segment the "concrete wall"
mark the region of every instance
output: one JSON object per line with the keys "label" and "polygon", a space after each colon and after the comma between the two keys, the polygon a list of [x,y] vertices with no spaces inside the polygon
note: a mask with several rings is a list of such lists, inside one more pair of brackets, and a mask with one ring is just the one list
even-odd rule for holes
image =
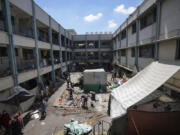
{"label": "concrete wall", "polygon": [[121,63],[122,65],[126,65],[126,57],[125,56],[121,56]]}
{"label": "concrete wall", "polygon": [[57,32],[59,32],[59,27],[57,22],[52,18],[51,21],[52,29],[56,31]]}
{"label": "concrete wall", "polygon": [[128,47],[131,47],[136,45],[136,33],[132,34],[132,26],[128,27]]}
{"label": "concrete wall", "polygon": [[14,42],[15,46],[28,47],[34,48],[35,47],[35,43],[34,39],[22,36],[18,35],[14,35]]}
{"label": "concrete wall", "polygon": [[30,15],[32,15],[32,5],[31,0],[9,0],[10,2],[11,3],[22,10]]}
{"label": "concrete wall", "polygon": [[139,36],[139,43],[140,45],[149,43],[153,43],[151,42],[155,39],[156,27],[156,23],[155,23],[151,25],[141,30],[140,29]]}
{"label": "concrete wall", "polygon": [[49,26],[49,15],[37,5],[35,7],[37,20],[39,20],[39,21],[47,26]]}
{"label": "concrete wall", "polygon": [[154,61],[153,58],[144,58],[140,57],[138,58],[139,64],[139,69],[142,70],[143,69],[150,64],[152,64],[150,63]]}
{"label": "concrete wall", "polygon": [[126,39],[125,37],[122,41],[121,39],[121,48],[126,48]]}
{"label": "concrete wall", "polygon": [[128,59],[128,66],[129,68],[133,68],[135,63],[135,57],[131,57],[131,48],[128,48],[128,55],[127,53]]}
{"label": "concrete wall", "polygon": [[162,4],[161,15],[161,24],[160,31],[161,35],[160,39],[164,39],[164,38],[166,39],[171,37],[178,36],[176,35],[180,36],[180,25],[179,21],[180,15],[180,1],[178,0],[164,0]]}
{"label": "concrete wall", "polygon": [[7,32],[1,31],[0,32],[0,43],[3,44],[7,44],[5,45],[9,44],[9,40]]}
{"label": "concrete wall", "polygon": [[168,41],[160,43],[159,50],[159,61],[163,63],[170,64],[180,65],[180,60],[176,60],[175,58],[176,54],[176,40],[170,40],[172,41]]}

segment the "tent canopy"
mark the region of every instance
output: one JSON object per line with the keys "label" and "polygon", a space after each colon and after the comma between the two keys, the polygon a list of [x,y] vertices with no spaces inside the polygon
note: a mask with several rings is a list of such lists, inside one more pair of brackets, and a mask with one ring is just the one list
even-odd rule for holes
{"label": "tent canopy", "polygon": [[4,99],[0,100],[0,103],[5,103],[15,105],[19,105],[21,103],[26,101],[34,96],[34,95],[30,93],[30,92],[23,88],[19,86],[15,86],[13,89],[13,93],[11,95]]}
{"label": "tent canopy", "polygon": [[146,97],[152,93],[156,90],[161,86],[177,72],[180,70],[180,66],[171,65],[163,64],[157,62],[153,62],[143,70],[138,73],[137,75],[132,78],[127,82],[121,86],[113,90],[111,94],[111,108],[110,112],[111,118],[115,118],[120,117],[126,114],[127,109],[131,106],[139,102]]}

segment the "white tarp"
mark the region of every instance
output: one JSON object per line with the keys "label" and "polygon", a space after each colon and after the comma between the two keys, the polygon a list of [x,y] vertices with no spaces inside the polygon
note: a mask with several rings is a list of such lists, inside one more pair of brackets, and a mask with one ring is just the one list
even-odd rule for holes
{"label": "white tarp", "polygon": [[126,110],[131,106],[137,103],[152,93],[156,90],[170,78],[179,70],[180,70],[180,66],[169,65],[163,64],[156,62],[154,62],[148,66],[143,70],[140,72],[135,76],[126,82],[126,83],[119,87],[113,90],[111,94],[111,108],[110,112],[111,118],[114,118],[124,116],[122,115],[126,114]]}

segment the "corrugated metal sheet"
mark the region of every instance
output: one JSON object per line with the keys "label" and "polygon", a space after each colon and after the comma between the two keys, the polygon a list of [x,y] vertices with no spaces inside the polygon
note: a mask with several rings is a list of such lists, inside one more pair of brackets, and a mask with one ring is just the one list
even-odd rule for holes
{"label": "corrugated metal sheet", "polygon": [[180,66],[169,65],[163,64],[156,62],[154,62],[148,66],[143,70],[136,75],[127,82],[121,86],[113,90],[113,91],[111,94],[111,112],[110,114],[112,118],[120,117],[124,115],[129,107],[137,103],[152,93],[156,90],[169,79],[178,71],[180,70]]}

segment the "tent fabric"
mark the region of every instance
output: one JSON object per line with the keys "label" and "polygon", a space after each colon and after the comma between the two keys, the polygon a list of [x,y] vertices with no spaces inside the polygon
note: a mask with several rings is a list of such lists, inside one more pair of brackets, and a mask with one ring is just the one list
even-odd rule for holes
{"label": "tent fabric", "polygon": [[26,101],[34,96],[34,95],[30,93],[30,92],[23,88],[19,86],[15,86],[13,89],[13,93],[9,96],[6,98],[2,100],[0,100],[0,103],[6,103],[10,104],[17,105],[22,102]]}
{"label": "tent fabric", "polygon": [[156,90],[170,78],[179,70],[180,70],[180,66],[162,64],[158,62],[153,62],[143,70],[138,73],[137,75],[130,79],[125,83],[112,91],[111,96],[111,101],[110,112],[111,118],[115,118],[120,117],[126,114],[127,109],[131,106],[139,102],[146,97],[152,93]]}

